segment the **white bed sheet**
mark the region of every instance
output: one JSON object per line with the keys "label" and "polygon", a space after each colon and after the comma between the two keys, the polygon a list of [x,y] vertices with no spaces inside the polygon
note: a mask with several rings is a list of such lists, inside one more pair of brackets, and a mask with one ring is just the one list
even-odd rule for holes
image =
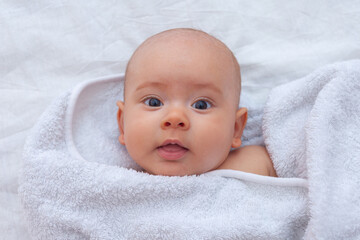
{"label": "white bed sheet", "polygon": [[77,1],[62,0],[46,1],[0,0],[0,170],[0,239],[29,239],[17,194],[18,180],[18,171],[22,163],[21,156],[25,138],[40,115],[53,99],[64,91],[83,81],[123,72],[127,61],[133,51],[145,38],[163,30],[178,27],[190,27],[203,30],[217,37],[230,47],[238,59],[242,70],[243,88],[242,101],[248,104],[261,105],[265,102],[269,90],[275,86],[303,76],[318,67],[337,61],[360,58],[360,2],[356,0],[339,1],[329,0],[272,1],[264,0],[256,1],[232,0],[142,1],[138,0],[118,1],[83,0]]}

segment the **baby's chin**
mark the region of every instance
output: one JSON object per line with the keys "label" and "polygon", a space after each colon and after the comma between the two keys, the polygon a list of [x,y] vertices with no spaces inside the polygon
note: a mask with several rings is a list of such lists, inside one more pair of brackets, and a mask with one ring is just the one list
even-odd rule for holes
{"label": "baby's chin", "polygon": [[166,176],[170,176],[168,177],[175,176],[180,176],[180,177],[184,176],[199,175],[203,173],[199,173],[192,171],[188,171],[172,169],[157,169],[152,171],[150,170],[143,169],[143,172],[151,175]]}

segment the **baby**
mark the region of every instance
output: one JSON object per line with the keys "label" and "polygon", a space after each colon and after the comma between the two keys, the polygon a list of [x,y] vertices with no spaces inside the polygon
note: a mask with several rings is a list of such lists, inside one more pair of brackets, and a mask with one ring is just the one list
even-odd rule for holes
{"label": "baby", "polygon": [[132,159],[146,171],[151,174],[170,176],[198,175],[216,169],[230,169],[268,176],[277,176],[266,149],[261,146],[247,146],[239,148],[242,144],[241,138],[247,119],[247,108],[238,108],[240,96],[241,81],[239,64],[233,54],[224,43],[204,32],[198,30],[181,28],[164,31],[149,38],[136,49],[127,66],[125,77],[124,102],[116,102],[119,108],[117,117],[120,134],[119,140],[121,144],[125,145]]}

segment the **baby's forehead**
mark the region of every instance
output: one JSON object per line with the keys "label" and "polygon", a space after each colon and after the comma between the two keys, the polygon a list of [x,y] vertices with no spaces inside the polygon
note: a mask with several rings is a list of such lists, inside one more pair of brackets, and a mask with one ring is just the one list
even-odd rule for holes
{"label": "baby's forehead", "polygon": [[128,62],[125,74],[126,76],[143,65],[142,62],[146,59],[155,59],[159,56],[164,56],[174,52],[173,57],[177,59],[187,57],[193,57],[197,56],[199,61],[204,61],[204,59],[218,59],[215,61],[220,61],[222,65],[233,66],[232,68],[236,75],[241,73],[236,59],[231,51],[224,43],[212,36],[202,31],[190,29],[172,29],[153,36],[144,41],[135,51]]}
{"label": "baby's forehead", "polygon": [[[219,63],[231,71],[236,80],[235,83],[235,90],[240,92],[241,86],[240,67],[235,57],[232,52],[224,43],[212,36],[204,32],[191,29],[172,29],[155,35],[147,39],[136,49],[128,63],[125,74],[125,85],[127,84],[130,76],[144,66],[144,59],[154,58],[157,54],[166,55],[170,52],[179,51],[179,55],[175,54],[175,58],[184,56],[181,51],[197,52],[197,55],[200,62],[205,57],[206,60],[208,55],[212,59],[218,59]],[[195,56],[192,53],[191,56]]]}
{"label": "baby's forehead", "polygon": [[210,50],[225,54],[229,56],[233,53],[228,48],[224,43],[208,34],[200,31],[189,29],[183,30],[171,30],[160,33],[153,36],[149,38],[140,45],[136,50],[133,55],[134,58],[140,55],[135,53],[141,53],[142,51],[151,50],[155,48],[159,48],[167,46],[175,48],[177,47],[182,48],[199,47],[203,48],[207,48]]}

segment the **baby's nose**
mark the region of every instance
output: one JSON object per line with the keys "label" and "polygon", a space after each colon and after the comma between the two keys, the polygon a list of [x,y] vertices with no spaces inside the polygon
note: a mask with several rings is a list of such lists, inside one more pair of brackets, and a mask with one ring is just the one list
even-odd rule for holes
{"label": "baby's nose", "polygon": [[190,125],[189,119],[187,117],[184,112],[178,111],[173,111],[170,113],[162,120],[161,125],[162,129],[175,128],[181,128],[179,129],[185,130],[189,129]]}

